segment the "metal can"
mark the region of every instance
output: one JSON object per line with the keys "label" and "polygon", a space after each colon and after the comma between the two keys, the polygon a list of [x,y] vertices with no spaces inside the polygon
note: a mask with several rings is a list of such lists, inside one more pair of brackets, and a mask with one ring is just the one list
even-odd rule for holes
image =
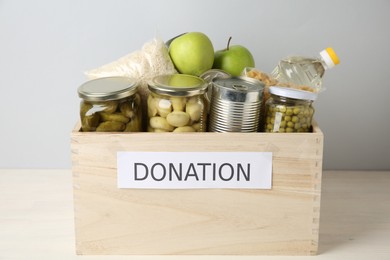
{"label": "metal can", "polygon": [[283,133],[304,132],[310,132],[312,120],[314,114],[314,110],[312,103],[317,97],[317,93],[284,87],[271,86],[269,89],[271,96],[266,103],[265,132]]}
{"label": "metal can", "polygon": [[208,70],[199,76],[201,78],[205,80],[208,84],[208,88],[207,95],[206,95],[209,101],[212,99],[212,83],[214,79],[219,78],[228,78],[232,76],[228,73],[222,70],[218,69],[211,69],[209,70]]}
{"label": "metal can", "polygon": [[208,103],[205,94],[208,87],[207,83],[199,77],[183,74],[174,74],[170,75],[163,75],[154,77],[151,82],[147,83],[150,91],[147,102],[148,112],[148,132],[205,132],[207,129],[207,117]]}
{"label": "metal can", "polygon": [[210,112],[209,129],[210,132],[257,132],[259,127],[260,113],[264,84],[258,80],[246,77],[232,77],[228,78],[217,78],[213,80],[212,89],[212,96]]}
{"label": "metal can", "polygon": [[228,73],[222,70],[216,69],[211,69],[209,70],[208,70],[202,74],[201,73],[200,78],[204,79],[206,82],[211,83],[216,78],[227,78],[232,76]]}
{"label": "metal can", "polygon": [[81,130],[87,132],[95,131],[100,132],[138,132],[142,131],[142,119],[141,98],[137,91],[139,84],[136,79],[124,77],[105,77],[87,81],[78,88],[78,94],[81,99],[80,107]]}

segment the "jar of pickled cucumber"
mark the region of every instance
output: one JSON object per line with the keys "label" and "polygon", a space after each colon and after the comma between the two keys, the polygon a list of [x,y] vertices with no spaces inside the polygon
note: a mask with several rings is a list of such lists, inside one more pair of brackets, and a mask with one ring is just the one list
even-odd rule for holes
{"label": "jar of pickled cucumber", "polygon": [[311,125],[313,116],[315,111],[312,105],[313,101],[317,98],[317,94],[312,92],[283,87],[273,86],[269,88],[271,96],[266,102],[265,125],[265,132],[285,133],[302,132],[311,132]]}
{"label": "jar of pickled cucumber", "polygon": [[203,132],[207,130],[206,122],[208,105],[208,101],[206,97],[208,83],[199,77],[183,74],[173,74],[171,75],[165,75],[157,76],[151,80],[148,85],[150,92],[147,103],[148,111],[148,132]]}
{"label": "jar of pickled cucumber", "polygon": [[137,80],[125,77],[105,77],[87,81],[78,88],[79,97],[82,98],[80,106],[81,130],[87,132],[95,131],[98,132],[137,132],[142,131],[142,119],[141,98],[137,91],[139,84]]}

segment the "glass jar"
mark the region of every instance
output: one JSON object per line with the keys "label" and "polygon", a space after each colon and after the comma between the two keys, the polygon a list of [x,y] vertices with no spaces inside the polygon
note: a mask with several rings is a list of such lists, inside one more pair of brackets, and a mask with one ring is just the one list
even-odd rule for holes
{"label": "glass jar", "polygon": [[85,132],[138,132],[142,131],[142,119],[141,98],[137,91],[139,85],[137,80],[125,77],[105,77],[87,81],[78,88],[79,97],[82,98],[80,106],[81,130]]}
{"label": "glass jar", "polygon": [[207,128],[206,123],[207,119],[208,101],[205,94],[207,90],[207,82],[198,77],[184,74],[173,74],[171,75],[163,75],[155,77],[148,85],[150,91],[147,102],[148,112],[148,132],[205,132]]}
{"label": "glass jar", "polygon": [[272,86],[269,89],[271,96],[266,103],[265,132],[287,133],[300,132],[311,132],[311,124],[314,113],[314,109],[312,105],[313,101],[317,98],[317,94],[312,92],[283,87]]}

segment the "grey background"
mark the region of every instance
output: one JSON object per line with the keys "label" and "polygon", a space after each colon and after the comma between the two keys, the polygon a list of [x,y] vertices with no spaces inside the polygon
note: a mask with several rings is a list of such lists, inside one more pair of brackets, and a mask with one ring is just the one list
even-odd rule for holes
{"label": "grey background", "polygon": [[101,1],[84,0],[58,1],[40,0],[34,1],[0,0],[0,168],[70,168],[70,133],[78,118],[79,99],[77,95],[77,87],[86,80],[84,71],[100,66],[141,48],[143,44],[156,36],[166,40],[182,32],[199,31],[206,33],[212,41],[216,50],[224,48],[228,37],[233,36],[232,44],[242,44],[253,52],[257,68],[269,73],[281,58],[291,54],[314,56],[325,47],[332,46],[341,58],[341,64],[326,73],[324,81],[326,89],[315,103],[317,120],[325,135],[324,158],[324,169],[389,170],[390,166],[390,129],[389,106],[390,88],[389,78],[390,42],[390,0],[357,1],[277,0],[270,1],[248,0],[225,1],[207,0],[169,0],[123,1],[119,0]]}

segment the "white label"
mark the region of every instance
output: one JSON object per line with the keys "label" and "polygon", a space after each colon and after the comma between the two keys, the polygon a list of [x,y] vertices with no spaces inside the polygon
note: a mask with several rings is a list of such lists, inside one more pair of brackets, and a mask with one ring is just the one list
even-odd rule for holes
{"label": "white label", "polygon": [[274,121],[274,125],[273,132],[279,132],[280,127],[282,119],[283,114],[279,112],[276,112],[275,114]]}
{"label": "white label", "polygon": [[272,152],[117,152],[117,182],[118,188],[153,189],[206,189],[210,188],[247,189],[271,189],[272,183]]}

